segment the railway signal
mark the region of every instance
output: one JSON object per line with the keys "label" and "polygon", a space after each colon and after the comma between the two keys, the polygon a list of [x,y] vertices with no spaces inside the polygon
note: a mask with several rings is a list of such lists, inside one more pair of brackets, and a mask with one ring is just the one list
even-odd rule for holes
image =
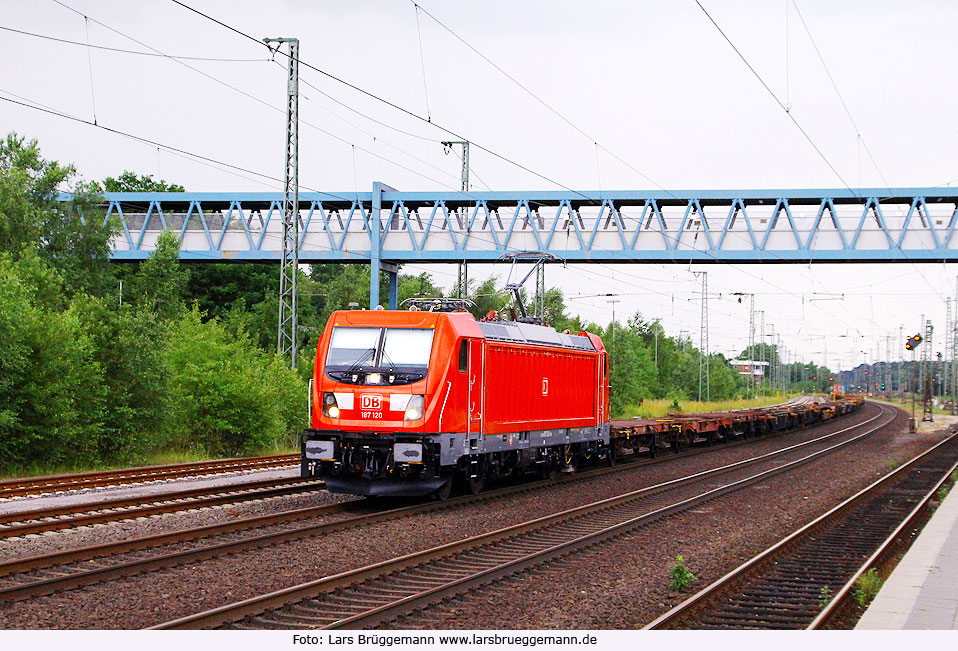
{"label": "railway signal", "polygon": [[906,340],[905,348],[908,350],[913,350],[917,348],[923,340],[921,335],[917,334]]}

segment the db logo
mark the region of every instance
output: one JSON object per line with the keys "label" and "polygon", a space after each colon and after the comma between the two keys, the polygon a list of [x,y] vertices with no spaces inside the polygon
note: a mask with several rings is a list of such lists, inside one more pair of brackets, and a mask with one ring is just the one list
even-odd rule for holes
{"label": "db logo", "polygon": [[378,394],[361,394],[361,409],[366,410],[381,410],[382,406],[382,395]]}
{"label": "db logo", "polygon": [[546,397],[549,393],[549,379],[547,378],[543,378],[542,381],[542,395]]}

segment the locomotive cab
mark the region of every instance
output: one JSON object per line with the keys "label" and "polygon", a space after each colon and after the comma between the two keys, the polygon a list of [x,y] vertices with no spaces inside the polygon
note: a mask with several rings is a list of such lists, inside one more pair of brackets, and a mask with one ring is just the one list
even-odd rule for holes
{"label": "locomotive cab", "polygon": [[311,427],[305,431],[302,444],[302,475],[323,477],[328,491],[367,495],[418,496],[431,494],[448,495],[453,478],[460,477],[473,490],[480,490],[484,477],[544,466],[556,467],[564,456],[584,445],[599,455],[608,443],[607,405],[608,385],[602,342],[592,335],[561,335],[551,328],[530,324],[477,322],[469,312],[383,311],[335,311],[318,343],[311,394]]}

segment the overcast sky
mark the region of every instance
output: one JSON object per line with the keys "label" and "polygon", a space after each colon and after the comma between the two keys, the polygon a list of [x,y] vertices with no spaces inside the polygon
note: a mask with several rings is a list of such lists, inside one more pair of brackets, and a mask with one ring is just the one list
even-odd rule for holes
{"label": "overcast sky", "polygon": [[[702,3],[814,141],[837,172],[831,170],[692,0],[563,2],[554,0],[457,2],[426,0],[419,4],[461,38],[462,42],[407,0],[256,2],[189,0],[188,4],[254,36],[299,37],[302,60],[448,128],[539,173],[533,175],[474,148],[472,155],[473,188],[499,190],[560,189],[557,184],[581,190],[701,189],[939,186],[958,182],[954,32],[958,2],[795,0],[847,107],[846,114],[791,0]],[[167,0],[132,2],[101,0],[0,0],[0,26],[94,45],[228,61],[175,60],[84,48],[0,29],[0,93],[89,120],[97,123],[278,178],[283,174],[285,70],[262,47]],[[839,367],[885,358],[889,336],[894,360],[904,351],[898,328],[916,333],[923,312],[937,325],[936,351],[944,349],[945,297],[955,294],[955,265],[709,265],[711,350],[733,355],[747,344],[748,310],[731,292],[755,292],[756,304],[796,356]],[[308,69],[301,68],[301,186],[324,191],[367,191],[376,179],[402,190],[459,189],[459,162],[438,144],[449,135]],[[81,176],[96,180],[128,169],[174,181],[193,191],[282,189],[274,182],[198,162],[95,128],[0,101],[0,128],[38,139],[46,157],[76,164]],[[590,320],[607,323],[613,314],[608,299],[581,295],[619,293],[618,319],[638,311],[647,319],[661,318],[670,335],[688,331],[697,343],[700,311],[693,265],[550,266],[546,282],[565,290],[571,310]],[[407,272],[429,271],[446,287],[455,281],[454,267],[408,265]],[[535,95],[531,96],[469,48],[480,51]],[[505,274],[505,266],[472,267],[472,275]]]}

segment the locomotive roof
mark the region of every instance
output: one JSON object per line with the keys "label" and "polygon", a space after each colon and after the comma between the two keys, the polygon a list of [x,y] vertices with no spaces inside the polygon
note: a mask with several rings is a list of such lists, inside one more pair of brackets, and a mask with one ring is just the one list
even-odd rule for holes
{"label": "locomotive roof", "polygon": [[330,323],[335,326],[426,327],[434,327],[440,318],[447,320],[461,336],[482,337],[490,340],[505,341],[538,345],[546,345],[588,351],[598,350],[589,336],[560,333],[551,327],[525,323],[505,321],[490,322],[476,321],[474,316],[467,312],[440,312],[385,310],[353,310],[334,312],[330,319]]}
{"label": "locomotive roof", "polygon": [[556,346],[583,350],[594,351],[595,347],[590,339],[586,336],[561,333],[550,327],[532,324],[513,322],[479,322],[478,325],[481,332],[489,339]]}

